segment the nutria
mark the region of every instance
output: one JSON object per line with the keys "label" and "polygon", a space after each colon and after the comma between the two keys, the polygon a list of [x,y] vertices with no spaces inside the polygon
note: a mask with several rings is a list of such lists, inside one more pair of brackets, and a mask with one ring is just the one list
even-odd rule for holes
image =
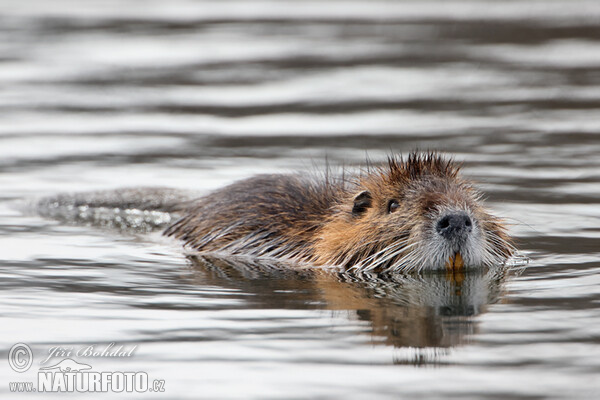
{"label": "nutria", "polygon": [[334,178],[327,174],[323,176],[289,175],[261,175],[234,183],[194,201],[184,210],[181,218],[165,230],[165,234],[183,240],[186,246],[199,251],[267,257],[319,265],[341,266],[348,270],[367,271],[413,271],[503,265],[513,252],[506,229],[501,220],[493,216],[482,206],[480,194],[469,181],[459,177],[460,165],[436,153],[412,153],[406,159],[393,155],[384,166],[370,166],[355,175]]}

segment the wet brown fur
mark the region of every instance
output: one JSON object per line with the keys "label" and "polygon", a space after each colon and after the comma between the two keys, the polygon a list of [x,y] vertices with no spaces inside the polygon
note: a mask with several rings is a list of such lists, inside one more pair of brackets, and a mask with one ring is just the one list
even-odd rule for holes
{"label": "wet brown fur", "polygon": [[[345,179],[295,175],[262,175],[232,184],[197,200],[186,211],[182,218],[166,230],[165,234],[182,239],[188,247],[204,252],[220,252],[281,258],[321,265],[339,265],[347,268],[408,270],[421,268],[418,264],[426,262],[427,242],[432,219],[445,209],[468,209],[479,225],[479,233],[491,254],[485,263],[508,258],[512,252],[507,233],[500,220],[488,214],[481,204],[480,195],[469,182],[459,177],[460,166],[436,153],[419,154],[413,153],[405,160],[400,157],[390,157],[385,165],[366,169],[358,174]],[[388,208],[393,199],[400,206],[391,214]]]}

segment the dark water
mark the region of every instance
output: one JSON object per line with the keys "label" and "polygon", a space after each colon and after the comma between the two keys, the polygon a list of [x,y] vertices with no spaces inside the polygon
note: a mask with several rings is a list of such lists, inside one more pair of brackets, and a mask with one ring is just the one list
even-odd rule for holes
{"label": "dark water", "polygon": [[[100,371],[145,371],[153,379],[165,379],[163,398],[325,398],[600,399],[600,5],[595,1],[330,2],[66,1],[39,2],[3,0],[0,4],[0,314],[2,360],[17,341],[32,346],[34,367],[21,375],[0,361],[1,397],[9,397],[9,382],[33,380],[50,347],[137,346],[134,356],[121,359],[74,357]],[[256,173],[308,169],[328,163],[350,166],[397,151],[417,149],[440,149],[465,162],[464,173],[480,182],[491,208],[508,219],[521,251],[532,260],[527,269],[502,276],[472,273],[462,276],[354,277],[327,271],[282,271],[241,261],[187,258],[179,244],[158,237],[82,226],[71,226],[14,211],[10,202],[59,192],[155,185],[206,191]],[[47,394],[14,394],[20,398],[42,398]],[[121,392],[120,397],[145,397]]]}

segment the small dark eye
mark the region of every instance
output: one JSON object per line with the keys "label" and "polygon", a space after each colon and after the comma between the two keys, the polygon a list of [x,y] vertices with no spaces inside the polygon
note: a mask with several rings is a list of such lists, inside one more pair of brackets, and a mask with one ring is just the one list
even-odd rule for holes
{"label": "small dark eye", "polygon": [[391,213],[392,213],[398,210],[400,206],[397,200],[390,200],[388,203],[388,212]]}

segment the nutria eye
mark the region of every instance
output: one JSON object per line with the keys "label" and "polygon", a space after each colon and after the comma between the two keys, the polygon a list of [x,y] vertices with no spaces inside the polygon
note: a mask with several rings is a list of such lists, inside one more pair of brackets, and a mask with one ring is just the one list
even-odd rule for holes
{"label": "nutria eye", "polygon": [[388,213],[392,213],[398,210],[400,206],[397,200],[390,200],[388,204]]}

